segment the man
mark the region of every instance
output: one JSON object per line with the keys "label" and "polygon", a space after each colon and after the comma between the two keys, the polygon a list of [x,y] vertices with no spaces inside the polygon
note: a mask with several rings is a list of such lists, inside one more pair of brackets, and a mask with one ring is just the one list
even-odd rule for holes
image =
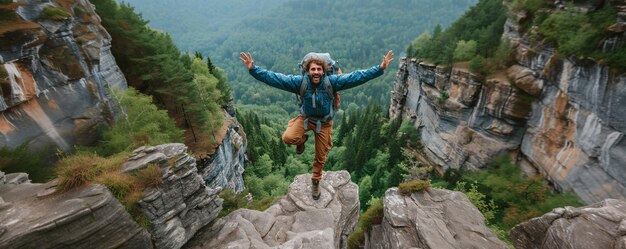
{"label": "man", "polygon": [[323,82],[328,79],[334,91],[339,91],[358,86],[383,74],[389,63],[393,58],[392,50],[387,52],[381,63],[367,70],[359,70],[348,74],[332,75],[325,75],[329,67],[323,59],[316,57],[306,58],[302,65],[307,75],[286,75],[266,70],[255,65],[250,53],[240,52],[240,59],[246,66],[250,73],[254,78],[271,86],[293,93],[300,94],[301,84],[308,84],[300,105],[301,114],[288,122],[288,126],[281,139],[287,144],[296,145],[296,153],[301,154],[304,150],[304,145],[308,138],[307,131],[314,130],[315,140],[315,157],[313,165],[312,186],[312,196],[315,200],[319,199],[320,193],[319,185],[322,174],[322,170],[326,161],[326,155],[332,146],[332,108],[333,94],[325,91]]}

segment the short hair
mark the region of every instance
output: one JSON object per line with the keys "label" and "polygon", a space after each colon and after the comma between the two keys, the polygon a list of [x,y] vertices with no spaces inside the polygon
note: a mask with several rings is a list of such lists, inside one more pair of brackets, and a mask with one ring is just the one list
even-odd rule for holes
{"label": "short hair", "polygon": [[310,64],[313,63],[317,64],[322,66],[324,72],[327,72],[328,70],[328,65],[325,60],[322,59],[318,57],[310,57],[312,58],[308,58],[304,63],[303,67],[306,72],[308,72],[310,67]]}

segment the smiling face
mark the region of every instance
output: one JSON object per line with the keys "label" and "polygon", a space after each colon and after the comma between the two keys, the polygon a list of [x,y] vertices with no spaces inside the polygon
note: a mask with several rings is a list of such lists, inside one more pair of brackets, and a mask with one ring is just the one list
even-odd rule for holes
{"label": "smiling face", "polygon": [[308,74],[311,79],[312,83],[316,85],[319,84],[324,72],[323,66],[318,64],[314,62],[311,62],[309,65]]}

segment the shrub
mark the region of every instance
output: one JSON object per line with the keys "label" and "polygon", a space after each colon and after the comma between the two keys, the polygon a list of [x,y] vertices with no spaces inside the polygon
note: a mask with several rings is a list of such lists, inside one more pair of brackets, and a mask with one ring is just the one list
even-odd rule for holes
{"label": "shrub", "polygon": [[491,223],[495,217],[495,211],[498,207],[492,200],[488,202],[486,199],[486,195],[478,191],[478,187],[476,182],[470,184],[469,188],[466,187],[466,182],[457,182],[457,186],[453,189],[456,191],[459,191],[464,193],[468,198],[473,205],[476,206],[483,215],[485,217],[486,223]]}
{"label": "shrub", "polygon": [[536,217],[557,207],[568,206],[579,206],[583,204],[574,195],[568,194],[563,194],[559,195],[551,193],[550,189],[544,185],[543,179],[539,176],[535,177],[526,177],[522,175],[519,167],[506,158],[498,158],[485,170],[462,175],[464,181],[476,182],[481,193],[487,193],[486,198],[493,201],[499,208],[496,211],[494,224],[505,229],[509,229],[520,222]]}
{"label": "shrub", "polygon": [[482,72],[485,72],[484,68],[485,66],[485,60],[483,56],[477,55],[469,61],[469,70],[471,71],[469,72],[485,74]]}
{"label": "shrub", "polygon": [[442,91],[439,96],[438,102],[441,106],[442,105],[449,99],[449,95],[447,91]]}
{"label": "shrub", "polygon": [[550,6],[548,2],[545,0],[523,0],[522,2],[523,8],[523,9],[529,12],[529,13],[533,13],[537,11],[542,8],[548,7]]}
{"label": "shrub", "polygon": [[162,183],[162,175],[161,168],[154,164],[150,164],[145,168],[138,170],[135,175],[137,182],[142,189],[145,188],[151,187],[155,188],[160,186]]}
{"label": "shrub", "polygon": [[604,8],[587,13],[583,13],[572,7],[568,7],[566,10],[553,12],[542,21],[533,21],[539,24],[539,34],[533,36],[535,40],[543,39],[546,42],[551,42],[555,44],[559,55],[564,56],[591,57],[600,60],[600,63],[605,63],[610,66],[621,70],[626,67],[626,62],[613,59],[613,56],[623,57],[623,46],[616,51],[605,53],[601,51],[600,43],[605,36],[605,31],[607,27],[615,22],[616,16],[616,10],[607,4]]}
{"label": "shrub", "polygon": [[127,211],[131,212],[136,204],[143,196],[143,190],[148,187],[156,187],[160,186],[162,179],[160,167],[156,165],[150,165],[134,173],[125,173],[121,172],[121,166],[130,153],[121,153],[105,158],[98,155],[94,152],[78,150],[76,154],[64,158],[57,163],[56,169],[56,173],[58,180],[58,190],[65,191],[88,184],[95,183],[101,184],[107,187],[111,192],[125,207]]}
{"label": "shrub", "polygon": [[176,127],[174,121],[167,114],[166,110],[160,110],[153,104],[152,97],[140,93],[133,88],[129,87],[124,93],[118,89],[112,89],[110,93],[122,108],[116,111],[123,114],[115,123],[111,129],[104,131],[102,143],[97,148],[98,153],[105,156],[112,155],[124,151],[129,151],[135,148],[145,145],[155,145],[165,143],[178,142],[182,142],[182,137],[183,131]]}
{"label": "shrub", "polygon": [[398,129],[398,133],[401,134],[400,137],[401,144],[405,144],[408,142],[413,148],[417,148],[420,142],[420,135],[419,131],[415,126],[415,125],[408,121],[403,121],[401,124],[400,128]]}
{"label": "shrub", "polygon": [[404,195],[409,195],[415,192],[421,191],[431,187],[431,185],[430,180],[415,180],[409,182],[401,183],[398,188],[399,192]]}
{"label": "shrub", "polygon": [[102,184],[108,188],[114,196],[119,200],[123,200],[132,189],[133,185],[133,180],[131,176],[121,172],[117,171],[101,175],[94,179],[94,181]]}
{"label": "shrub", "polygon": [[381,224],[383,220],[384,216],[384,210],[383,201],[378,198],[374,198],[368,202],[370,206],[359,218],[358,224],[355,230],[348,238],[347,244],[349,249],[359,248],[364,243],[364,239],[365,232],[370,232],[372,225]]}
{"label": "shrub", "polygon": [[49,153],[49,149],[31,150],[28,149],[28,144],[26,142],[15,148],[10,148],[6,146],[0,148],[0,169],[6,173],[11,173],[24,172],[29,174],[29,179],[35,182],[45,182],[54,177],[53,168],[46,165],[46,157]]}
{"label": "shrub", "polygon": [[54,7],[50,6],[45,8],[42,12],[39,17],[40,19],[49,20],[54,20],[59,21],[67,19],[71,17],[71,14],[64,9],[60,7]]}
{"label": "shrub", "polygon": [[58,188],[62,191],[66,191],[76,187],[78,187],[90,182],[102,173],[102,168],[97,166],[105,160],[94,153],[86,152],[81,152],[69,157],[64,158],[57,163],[56,172],[58,180]]}

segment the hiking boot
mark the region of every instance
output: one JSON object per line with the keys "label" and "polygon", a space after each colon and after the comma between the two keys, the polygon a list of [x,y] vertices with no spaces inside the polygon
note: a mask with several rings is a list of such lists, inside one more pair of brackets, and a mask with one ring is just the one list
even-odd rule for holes
{"label": "hiking boot", "polygon": [[314,200],[318,200],[320,196],[321,192],[319,186],[319,184],[320,180],[316,179],[312,179],[312,197]]}
{"label": "hiking boot", "polygon": [[308,139],[308,135],[304,134],[305,138],[303,143],[296,146],[296,152],[297,154],[301,154],[303,153],[305,148],[305,144]]}

